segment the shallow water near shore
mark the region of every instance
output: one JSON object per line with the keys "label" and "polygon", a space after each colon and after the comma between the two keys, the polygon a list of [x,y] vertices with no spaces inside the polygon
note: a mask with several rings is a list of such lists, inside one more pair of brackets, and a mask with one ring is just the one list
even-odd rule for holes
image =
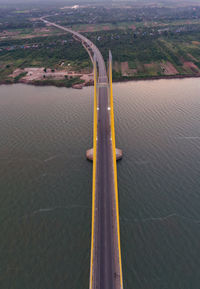
{"label": "shallow water near shore", "polygon": [[[89,288],[90,234],[91,216],[92,163],[86,161],[85,151],[92,146],[92,130],[93,86],[78,90],[50,87],[37,87],[18,84],[10,86],[0,86],[0,248],[1,270],[0,288],[58,289],[71,288]],[[123,149],[124,157],[118,164],[121,239],[124,289],[153,289],[199,289],[200,279],[200,116],[200,80],[196,78],[130,82],[114,84],[116,138],[118,147]]]}

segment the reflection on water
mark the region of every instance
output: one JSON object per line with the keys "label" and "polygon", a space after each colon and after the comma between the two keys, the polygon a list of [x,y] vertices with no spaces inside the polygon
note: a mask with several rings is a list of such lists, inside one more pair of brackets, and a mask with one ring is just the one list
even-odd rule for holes
{"label": "reflection on water", "polygon": [[[81,91],[72,89],[18,85],[0,87],[0,246],[1,271],[0,288],[58,289],[71,288],[88,288],[89,276],[92,165],[85,158],[85,151],[92,146],[92,106],[93,88],[86,88]],[[200,279],[200,149],[200,83],[198,79],[144,81],[114,84],[116,131],[118,147],[123,149],[124,159],[118,163],[118,171],[120,202],[120,217],[123,266],[124,288],[129,289],[199,289]]]}

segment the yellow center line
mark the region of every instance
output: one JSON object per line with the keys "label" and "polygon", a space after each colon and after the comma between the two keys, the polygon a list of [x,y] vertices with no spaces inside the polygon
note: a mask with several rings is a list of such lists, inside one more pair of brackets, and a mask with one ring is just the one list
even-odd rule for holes
{"label": "yellow center line", "polygon": [[94,228],[95,208],[95,200],[96,180],[96,162],[97,142],[97,74],[96,61],[94,61],[94,114],[93,119],[94,117],[93,130],[93,176],[92,195],[92,220],[91,239],[91,251],[90,270],[90,289],[94,288],[93,287],[93,264],[94,244]]}
{"label": "yellow center line", "polygon": [[114,176],[115,192],[116,206],[117,226],[118,243],[119,257],[120,275],[120,279],[121,289],[123,288],[122,268],[121,253],[120,234],[119,214],[119,206],[118,191],[117,172],[116,152],[115,132],[114,117],[113,95],[112,80],[112,63],[110,60],[109,70],[110,68],[110,74],[109,72],[110,78],[109,76],[110,84],[110,106],[111,126],[111,130],[112,144],[113,158]]}

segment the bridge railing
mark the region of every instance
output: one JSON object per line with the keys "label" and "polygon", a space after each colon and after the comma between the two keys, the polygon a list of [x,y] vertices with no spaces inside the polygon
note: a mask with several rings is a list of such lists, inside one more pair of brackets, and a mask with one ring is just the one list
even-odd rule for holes
{"label": "bridge railing", "polygon": [[121,289],[123,289],[123,279],[122,270],[121,251],[120,233],[119,214],[119,205],[118,190],[117,171],[116,149],[115,131],[114,116],[114,110],[113,95],[112,76],[112,55],[110,50],[109,53],[109,76],[110,96],[110,118],[111,132],[112,150],[113,162],[114,176],[115,196],[116,213],[117,229],[117,239],[118,253],[119,265],[120,283]]}
{"label": "bridge railing", "polygon": [[95,211],[96,191],[96,177],[97,157],[97,117],[98,119],[97,112],[97,68],[96,59],[94,56],[94,104],[93,123],[93,172],[92,191],[92,219],[91,238],[91,248],[90,267],[90,284],[89,289],[94,289],[93,285],[94,281],[94,274],[93,270],[94,266],[93,265],[94,259],[95,239],[94,240],[95,234],[94,235],[95,225],[94,223],[95,219]]}

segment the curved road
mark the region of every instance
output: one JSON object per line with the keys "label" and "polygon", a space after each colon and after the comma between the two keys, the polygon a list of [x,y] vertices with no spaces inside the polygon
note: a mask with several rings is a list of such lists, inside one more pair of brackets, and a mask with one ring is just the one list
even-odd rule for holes
{"label": "curved road", "polygon": [[82,41],[88,45],[92,50],[96,58],[98,64],[99,72],[99,82],[102,83],[107,82],[107,76],[106,69],[105,65],[104,60],[98,48],[88,39],[79,33],[70,29],[59,25],[55,23],[50,22],[43,18],[49,17],[47,15],[46,17],[39,18],[47,24],[53,26],[70,33],[76,36]]}
{"label": "curved road", "polygon": [[109,93],[109,89],[106,68],[103,58],[99,50],[90,40],[83,36],[81,34],[70,29],[48,21],[42,17],[41,20],[48,24],[56,27],[74,35],[90,47],[94,54],[94,57],[98,64],[98,70],[99,74],[98,81],[98,115],[97,138],[97,152],[96,175],[95,207],[94,230],[94,245],[93,258],[92,279],[90,283],[90,289],[122,289],[122,283],[120,283],[119,245],[117,238],[117,232],[116,207],[113,161],[112,144],[110,120]]}

